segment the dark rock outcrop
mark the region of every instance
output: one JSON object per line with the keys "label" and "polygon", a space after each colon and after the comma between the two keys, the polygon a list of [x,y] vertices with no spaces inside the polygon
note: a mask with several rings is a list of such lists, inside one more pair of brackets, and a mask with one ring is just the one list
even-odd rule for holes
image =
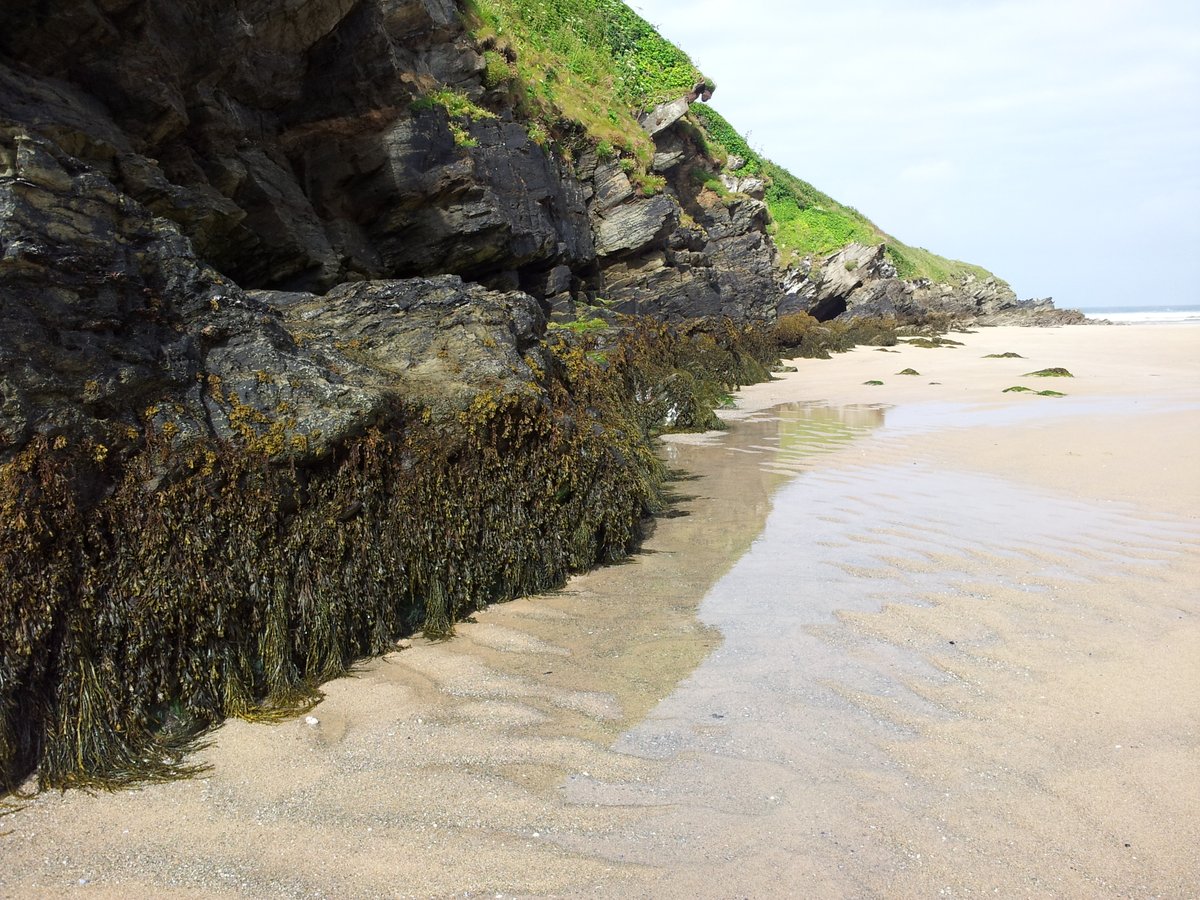
{"label": "dark rock outcrop", "polygon": [[[767,282],[738,258],[747,247],[770,259],[758,210],[718,202],[685,228],[684,204],[714,202],[689,181],[647,197],[618,168],[569,173],[502,106],[453,125],[445,108],[421,100],[438,86],[484,101],[479,57],[451,5],[434,0],[314,1],[298,9],[192,0],[179,3],[65,2],[50,20],[30,8],[0,10],[0,476],[0,791],[14,788],[37,766],[42,786],[103,785],[179,773],[176,754],[196,732],[228,715],[279,716],[304,704],[316,685],[417,627],[436,635],[479,605],[560,584],[568,573],[628,553],[662,477],[648,434],[660,420],[702,428],[721,389],[766,374],[753,352],[722,349],[718,338],[651,330],[630,340],[651,361],[639,370],[635,350],[593,356],[564,337],[551,352],[544,313],[596,298],[612,271],[660,256],[676,274],[669,303],[643,298],[649,311],[690,317],[681,283],[711,310],[764,317],[771,310]],[[754,306],[741,293],[742,271],[764,280]],[[676,371],[671,346],[693,353],[686,374]]]}
{"label": "dark rock outcrop", "polygon": [[713,167],[693,142],[687,123],[677,119],[655,134],[657,166],[662,166],[668,180],[663,193],[647,199],[638,196],[627,176],[614,164],[585,159],[579,169],[586,183],[594,186],[589,202],[595,228],[600,280],[596,291],[621,312],[652,315],[671,320],[705,316],[725,316],[738,321],[772,321],[782,293],[774,245],[767,232],[769,216],[764,202],[743,194],[719,194],[704,184],[716,174],[704,167]]}
{"label": "dark rock outcrop", "polygon": [[[234,8],[214,0],[185,0],[168,8],[142,0],[68,0],[49,18],[29,7],[0,10],[0,118],[109,179],[115,189],[177,225],[201,259],[244,288],[323,291],[344,280],[454,274],[498,288],[520,287],[552,305],[600,296],[668,317],[717,314],[768,319],[778,293],[762,214],[732,216],[742,233],[731,235],[726,212],[696,205],[701,188],[689,180],[687,161],[708,164],[681,130],[691,100],[710,94],[708,85],[646,114],[645,126],[660,147],[653,169],[676,174],[664,193],[646,197],[614,161],[568,166],[531,139],[506,95],[484,89],[483,58],[451,0],[313,0],[297,10],[262,1]],[[425,99],[436,89],[453,91],[492,108],[453,123],[446,108]],[[685,207],[695,222],[686,238],[675,236]],[[690,256],[676,269],[674,254],[683,241]],[[660,303],[651,288],[671,285]],[[630,274],[649,267],[646,279]]]}
{"label": "dark rock outcrop", "polygon": [[[782,292],[760,180],[719,173],[687,117],[689,104],[712,93],[707,84],[643,117],[656,151],[648,174],[632,161],[553,152],[506,91],[485,86],[485,60],[453,0],[244,0],[65,0],[0,6],[0,595],[0,761],[0,789],[12,788],[37,764],[45,785],[105,784],[140,776],[189,734],[227,715],[277,715],[310,697],[316,684],[417,626],[438,634],[478,605],[561,583],[568,573],[628,552],[663,473],[648,436],[661,421],[704,428],[720,391],[764,376],[769,347],[741,326],[774,319]],[[787,307],[899,312],[922,303],[954,309],[959,293],[897,282],[872,248],[850,248],[795,290]],[[667,320],[721,319],[711,333],[647,323],[597,354],[570,340],[548,341],[545,318],[568,319],[585,304],[592,322],[634,311]],[[976,312],[1015,310],[995,284],[972,288]]]}
{"label": "dark rock outcrop", "polygon": [[105,784],[181,773],[175,757],[190,735],[227,715],[279,715],[303,705],[318,683],[416,627],[445,632],[455,618],[485,603],[559,584],[568,572],[627,553],[660,476],[642,423],[598,370],[573,390],[542,342],[545,321],[538,302],[522,292],[496,293],[453,276],[342,284],[325,295],[244,290],[197,258],[177,226],[119,191],[109,179],[47,140],[10,127],[0,134],[0,576],[0,791],[13,789],[37,765],[43,786]]}
{"label": "dark rock outcrop", "polygon": [[298,10],[265,1],[236,7],[213,0],[188,0],[168,7],[139,0],[101,5],[75,0],[58,7],[49,21],[31,8],[5,8],[0,17],[0,119],[20,124],[111,179],[117,189],[179,225],[202,258],[244,287],[325,288],[351,277],[399,277],[448,271],[480,279],[529,267],[586,266],[592,258],[591,237],[579,187],[513,120],[483,118],[468,125],[474,147],[457,146],[444,108],[415,102],[441,85],[482,97],[481,57],[463,26],[458,6],[447,0],[392,0],[388,3],[314,0]]}
{"label": "dark rock outcrop", "polygon": [[304,458],[328,452],[375,421],[387,395],[412,397],[432,406],[456,398],[462,403],[484,388],[513,392],[534,378],[524,356],[545,371],[537,344],[545,325],[538,303],[524,293],[496,294],[452,276],[391,282],[358,282],[341,285],[324,296],[246,292],[197,258],[175,224],[158,217],[42,138],[0,131],[0,162],[9,171],[0,181],[0,366],[0,461],[35,437],[95,442],[116,454],[138,442],[147,427],[180,441],[236,439],[231,421],[275,420],[286,408],[290,435]]}

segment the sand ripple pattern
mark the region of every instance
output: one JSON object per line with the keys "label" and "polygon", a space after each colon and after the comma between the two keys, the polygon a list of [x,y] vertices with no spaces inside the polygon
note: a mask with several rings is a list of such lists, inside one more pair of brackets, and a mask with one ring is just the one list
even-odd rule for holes
{"label": "sand ripple pattern", "polygon": [[[644,808],[647,824],[630,837],[613,835],[588,850],[688,873],[695,891],[724,877],[775,896],[780,879],[825,894],[964,896],[995,891],[1058,896],[1124,895],[1193,896],[1200,882],[1195,848],[1200,800],[1198,622],[1196,525],[1114,504],[1095,505],[985,475],[939,470],[911,462],[809,471],[780,489],[763,534],[702,602],[700,617],[723,634],[723,644],[640,725],[622,736],[615,749],[664,764],[659,777],[645,784],[573,780],[569,794],[579,802]],[[1131,662],[1179,692],[1179,705],[1113,675]],[[1182,791],[1171,796],[1139,779],[1144,767],[1169,767]],[[1183,665],[1164,674],[1158,652]]]}

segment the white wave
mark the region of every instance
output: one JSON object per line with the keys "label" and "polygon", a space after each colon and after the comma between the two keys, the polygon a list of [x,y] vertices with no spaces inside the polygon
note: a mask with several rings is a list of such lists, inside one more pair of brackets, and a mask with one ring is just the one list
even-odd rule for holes
{"label": "white wave", "polygon": [[1095,320],[1107,320],[1114,323],[1131,324],[1187,324],[1200,325],[1200,310],[1194,309],[1181,309],[1170,311],[1104,311],[1100,310],[1084,311],[1087,318]]}

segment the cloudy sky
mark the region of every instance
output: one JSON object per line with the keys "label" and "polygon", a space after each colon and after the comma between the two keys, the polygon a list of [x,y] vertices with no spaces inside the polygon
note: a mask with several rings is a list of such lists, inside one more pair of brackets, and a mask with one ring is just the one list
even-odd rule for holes
{"label": "cloudy sky", "polygon": [[761,151],[906,242],[985,266],[1007,280],[1021,296],[1053,296],[1062,307],[1200,303],[1200,1],[1188,0],[843,0],[837,3],[772,0],[632,0],[633,7],[691,55],[718,87],[712,103]]}

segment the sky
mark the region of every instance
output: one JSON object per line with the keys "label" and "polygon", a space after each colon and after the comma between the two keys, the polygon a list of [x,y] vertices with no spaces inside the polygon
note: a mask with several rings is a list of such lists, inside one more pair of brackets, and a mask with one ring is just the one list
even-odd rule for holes
{"label": "sky", "polygon": [[984,266],[1009,282],[1020,297],[1054,297],[1058,307],[1200,304],[1200,2],[1196,0],[844,0],[834,3],[799,0],[626,0],[718,83],[712,105],[745,134],[753,147],[843,203],[856,207],[883,229],[906,243]]}

